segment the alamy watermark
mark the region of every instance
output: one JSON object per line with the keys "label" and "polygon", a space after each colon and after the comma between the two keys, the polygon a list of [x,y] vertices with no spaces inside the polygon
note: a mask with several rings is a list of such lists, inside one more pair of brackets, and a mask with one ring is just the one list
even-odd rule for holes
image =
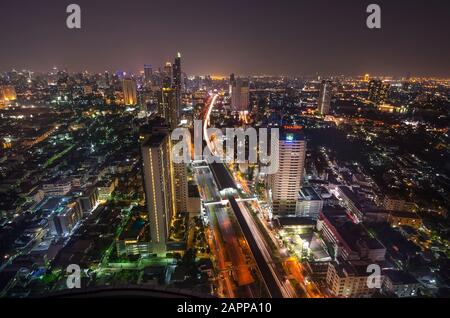
{"label": "alamy watermark", "polygon": [[70,264],[66,269],[66,274],[67,272],[68,276],[66,280],[66,285],[68,289],[81,288],[81,269],[79,265],[75,264]]}
{"label": "alamy watermark", "polygon": [[380,29],[381,27],[381,7],[377,4],[371,4],[367,6],[366,11],[366,12],[371,14],[366,18],[366,24],[369,29]]}
{"label": "alamy watermark", "polygon": [[[261,164],[260,171],[267,174],[273,174],[277,172],[279,167],[279,128],[270,128],[270,155],[269,152],[269,132],[267,128],[259,128],[258,131],[252,127],[246,129],[240,128],[226,128],[224,135],[222,129],[216,128],[210,128],[204,129],[201,120],[194,120],[194,160],[204,160],[208,163],[240,163]],[[192,138],[189,129],[185,128],[176,128],[171,135],[172,141],[179,141],[174,146],[172,150],[172,158],[174,163],[189,163],[191,160],[191,145]],[[206,141],[207,145],[203,148],[203,141]],[[224,141],[225,143],[225,152],[224,149]]]}
{"label": "alamy watermark", "polygon": [[[81,9],[80,5],[76,4],[71,4],[66,7],[66,13],[70,14],[66,17],[66,24],[67,28],[72,29],[81,29]],[[366,26],[370,29],[381,29],[381,7],[377,4],[369,4],[366,9],[366,13],[370,13],[366,20]]]}
{"label": "alamy watermark", "polygon": [[367,266],[366,272],[371,274],[367,276],[367,287],[370,289],[375,289],[373,288],[380,289],[381,287],[382,280],[381,271],[381,267],[377,264],[371,264]]}
{"label": "alamy watermark", "polygon": [[66,13],[70,13],[69,14],[66,19],[66,24],[67,28],[72,29],[80,29],[81,27],[81,9],[79,5],[77,4],[69,4],[66,9]]}

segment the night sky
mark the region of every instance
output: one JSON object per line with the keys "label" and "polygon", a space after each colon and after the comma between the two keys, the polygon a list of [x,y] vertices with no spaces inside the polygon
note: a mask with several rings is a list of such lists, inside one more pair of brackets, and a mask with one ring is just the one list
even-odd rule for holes
{"label": "night sky", "polygon": [[[0,71],[28,68],[37,71],[46,71],[55,66],[74,71],[98,71],[111,70],[136,71],[143,68],[144,62],[157,68],[180,51],[183,58],[183,69],[188,75],[199,74],[227,75],[232,72],[243,75],[257,74],[290,75],[355,75],[367,73],[375,75],[421,75],[450,76],[450,0],[409,1],[405,0],[266,0],[119,0],[0,0]],[[371,30],[366,27],[366,5],[376,3],[382,7],[382,30]],[[66,6],[71,3],[80,4],[82,12],[82,30],[66,29]]]}

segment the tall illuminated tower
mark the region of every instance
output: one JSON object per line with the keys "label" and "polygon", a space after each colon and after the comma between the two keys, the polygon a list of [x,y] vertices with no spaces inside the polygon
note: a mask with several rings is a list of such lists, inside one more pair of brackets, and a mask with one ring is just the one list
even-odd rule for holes
{"label": "tall illuminated tower", "polygon": [[137,103],[137,88],[136,83],[133,79],[129,78],[125,78],[122,82],[123,93],[124,97],[124,104],[128,106],[136,105]]}
{"label": "tall illuminated tower", "polygon": [[279,169],[275,174],[269,175],[269,188],[271,193],[271,197],[273,212],[276,215],[294,214],[297,200],[301,187],[304,173],[306,149],[306,141],[300,127],[286,127],[281,130],[280,134],[278,154],[273,154],[279,158]]}
{"label": "tall illuminated tower", "polygon": [[173,87],[181,92],[182,85],[182,81],[181,62],[181,54],[178,52],[173,65]]}
{"label": "tall illuminated tower", "polygon": [[173,72],[172,65],[169,61],[165,64],[163,72],[163,88],[172,88],[173,80]]}
{"label": "tall illuminated tower", "polygon": [[182,81],[181,60],[181,54],[178,52],[173,65],[173,76],[172,89],[173,87],[175,94],[176,104],[177,120],[180,116],[181,112],[181,103],[182,85]]}

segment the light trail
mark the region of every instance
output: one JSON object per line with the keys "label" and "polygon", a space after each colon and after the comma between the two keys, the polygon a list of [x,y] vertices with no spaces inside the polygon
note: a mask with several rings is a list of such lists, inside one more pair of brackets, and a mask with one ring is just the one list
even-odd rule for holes
{"label": "light trail", "polygon": [[[262,273],[269,281],[264,280],[266,285],[269,289],[272,288],[273,294],[276,298],[279,294],[284,298],[292,298],[297,296],[292,286],[288,280],[280,279],[279,275],[274,267],[274,263],[266,243],[250,214],[246,207],[245,207],[242,202],[238,204],[238,209],[240,210],[246,224],[250,231],[253,238],[256,242],[256,247],[259,251],[267,265],[263,264],[257,264],[261,271],[261,265],[268,266],[270,273]],[[204,122],[203,132],[208,148],[212,154],[217,155],[211,142],[210,137],[207,132],[207,129],[210,123],[210,114],[219,95],[215,93],[210,103],[207,110]],[[222,164],[224,169],[226,170],[225,164]]]}

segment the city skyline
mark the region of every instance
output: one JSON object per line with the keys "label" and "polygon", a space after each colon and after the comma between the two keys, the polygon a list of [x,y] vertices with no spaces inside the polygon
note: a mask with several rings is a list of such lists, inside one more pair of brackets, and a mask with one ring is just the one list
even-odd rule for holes
{"label": "city skyline", "polygon": [[[423,76],[448,77],[450,45],[444,36],[450,27],[449,4],[441,1],[422,2],[414,1],[391,3],[387,1],[378,1],[382,11],[382,27],[378,30],[370,30],[365,26],[367,1],[350,1],[335,3],[324,1],[288,1],[281,6],[275,1],[248,1],[244,3],[235,1],[216,1],[212,3],[196,0],[194,4],[133,1],[133,6],[114,1],[114,5],[98,2],[93,3],[82,0],[77,2],[82,9],[82,26],[80,30],[70,30],[65,25],[65,3],[18,1],[10,4],[0,3],[0,9],[8,13],[1,23],[0,34],[8,49],[0,52],[0,70],[19,69],[31,69],[35,71],[44,71],[56,66],[73,71],[101,72],[105,70],[120,70],[131,72],[141,71],[144,64],[159,65],[160,61],[171,60],[173,52],[181,52],[187,62],[182,67],[187,74],[206,74],[226,76],[231,73],[246,75],[260,75],[264,74],[294,76],[374,74],[396,76]],[[177,20],[176,26],[169,21],[171,17]],[[22,10],[24,3],[28,5],[27,10]],[[129,26],[133,26],[133,32],[129,32]],[[32,51],[34,59],[29,60]]]}
{"label": "city skyline", "polygon": [[[450,298],[450,72],[450,42],[445,41],[450,25],[450,2],[384,1],[368,5],[369,1],[235,0],[194,0],[165,3],[156,1],[80,1],[70,4],[55,0],[19,1],[7,7],[2,5],[0,63],[0,298],[118,297],[178,298],[177,312],[220,312],[208,299],[234,299],[229,312],[272,312],[272,303],[287,298],[339,298]],[[204,298],[202,306],[189,304],[184,298]],[[66,20],[66,6],[73,9],[73,21]],[[366,16],[374,9],[372,23]]]}

